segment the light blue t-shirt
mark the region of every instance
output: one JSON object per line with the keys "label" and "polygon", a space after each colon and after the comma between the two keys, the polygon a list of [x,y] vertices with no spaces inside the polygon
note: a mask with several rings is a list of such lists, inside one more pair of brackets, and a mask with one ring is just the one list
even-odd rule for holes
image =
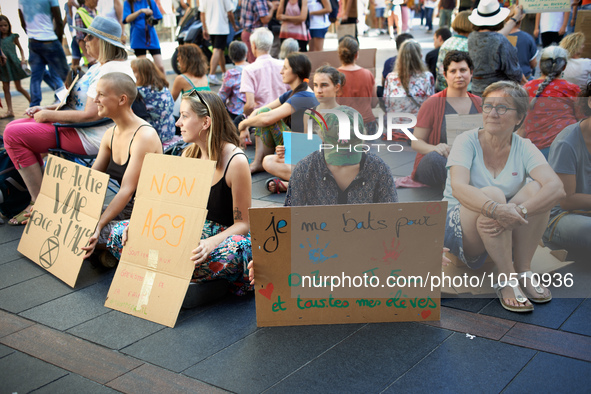
{"label": "light blue t-shirt", "polygon": [[26,31],[28,38],[40,41],[50,41],[57,40],[57,37],[54,31],[54,27],[51,9],[53,7],[60,7],[58,0],[19,0],[18,5],[24,17],[26,26]]}
{"label": "light blue t-shirt", "polygon": [[[580,121],[567,127],[557,135],[551,146],[549,154],[549,163],[556,173],[560,174],[575,175],[576,183],[575,193],[591,194],[591,154],[588,150],[580,127]],[[562,211],[558,205],[552,209],[552,217]]]}
{"label": "light blue t-shirt", "polygon": [[532,170],[538,166],[547,163],[543,155],[535,145],[528,139],[523,139],[513,132],[512,137],[510,153],[505,166],[495,179],[485,165],[481,146],[478,138],[479,128],[461,133],[455,140],[448,158],[446,167],[448,171],[446,185],[444,193],[444,201],[448,201],[448,211],[460,202],[452,196],[450,176],[450,168],[458,164],[470,170],[470,185],[480,189],[487,186],[494,186],[502,190],[507,200],[511,198],[526,184],[526,180]]}

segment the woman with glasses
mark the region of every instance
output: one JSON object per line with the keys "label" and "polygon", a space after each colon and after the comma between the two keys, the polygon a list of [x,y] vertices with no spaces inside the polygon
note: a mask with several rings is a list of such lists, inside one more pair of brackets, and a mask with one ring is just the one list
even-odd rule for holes
{"label": "woman with glasses", "polygon": [[[64,105],[56,112],[57,104],[49,106],[35,106],[27,109],[25,113],[29,118],[15,120],[7,125],[3,136],[6,149],[13,163],[21,175],[31,195],[31,204],[22,212],[9,221],[9,225],[21,225],[26,223],[30,211],[39,193],[42,180],[43,155],[50,149],[57,147],[55,127],[51,123],[74,123],[91,122],[101,119],[97,105],[94,100],[97,94],[96,88],[99,80],[103,75],[113,72],[121,72],[127,74],[135,81],[135,76],[127,60],[127,53],[121,41],[121,26],[113,19],[97,16],[88,29],[75,27],[86,34],[85,40],[87,49],[91,56],[98,59],[98,63],[93,66],[77,81]],[[93,155],[98,153],[102,137],[113,124],[110,124],[79,129],[71,127],[60,128],[60,136],[61,148],[73,153]]]}
{"label": "woman with glasses", "polygon": [[448,174],[444,197],[448,207],[444,245],[471,269],[481,268],[489,254],[496,267],[498,282],[494,286],[503,308],[515,312],[525,312],[534,310],[531,302],[542,303],[552,300],[551,292],[544,287],[532,285],[531,263],[534,253],[547,225],[551,208],[565,195],[562,183],[538,149],[528,140],[520,137],[514,133],[522,123],[526,115],[528,104],[528,93],[514,82],[502,81],[488,86],[483,93],[483,128],[465,132],[457,137],[449,155],[447,164]]}
{"label": "woman with glasses", "polygon": [[[207,206],[208,213],[199,244],[193,251],[192,261],[196,264],[193,277],[183,304],[183,308],[190,308],[210,302],[229,292],[241,295],[252,289],[245,266],[252,257],[249,229],[249,209],[251,205],[251,188],[252,184],[248,160],[243,151],[238,147],[239,143],[238,134],[221,98],[216,93],[193,91],[182,96],[180,117],[176,124],[180,129],[183,140],[190,144],[184,152],[182,156],[203,160],[211,160],[217,163]],[[111,247],[115,253],[120,253],[127,235],[119,236],[127,226],[125,222],[113,230]]]}

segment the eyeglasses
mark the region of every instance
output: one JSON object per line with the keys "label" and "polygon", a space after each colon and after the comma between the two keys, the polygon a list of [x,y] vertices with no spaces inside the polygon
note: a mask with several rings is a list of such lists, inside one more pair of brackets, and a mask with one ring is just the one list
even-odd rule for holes
{"label": "eyeglasses", "polygon": [[493,109],[495,109],[497,114],[499,115],[503,115],[509,110],[516,110],[514,111],[518,110],[514,108],[510,108],[504,105],[500,105],[494,106],[491,104],[484,104],[482,107],[483,112],[487,114],[491,113]]}
{"label": "eyeglasses", "polygon": [[91,34],[86,34],[86,35],[83,40],[86,42],[91,42],[95,37]]}
{"label": "eyeglasses", "polygon": [[192,92],[185,93],[184,97],[197,97],[200,101],[206,108],[207,114],[209,116],[211,116],[211,112],[207,103],[202,96],[197,90],[194,89],[190,91]]}

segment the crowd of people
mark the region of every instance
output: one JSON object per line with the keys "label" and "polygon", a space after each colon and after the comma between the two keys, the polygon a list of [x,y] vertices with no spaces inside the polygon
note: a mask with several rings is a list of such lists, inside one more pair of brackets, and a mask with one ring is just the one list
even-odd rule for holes
{"label": "crowd of people", "polygon": [[[13,116],[9,85],[11,80],[31,103],[25,118],[11,121],[3,132],[4,146],[31,194],[31,204],[8,222],[14,226],[26,223],[40,190],[44,155],[56,145],[54,122],[73,124],[60,130],[62,148],[75,153],[97,155],[93,168],[107,173],[121,185],[118,194],[104,210],[94,235],[89,239],[86,257],[99,253],[105,266],[118,259],[125,241],[143,158],[148,153],[163,153],[163,144],[179,135],[187,145],[182,156],[217,162],[209,199],[207,220],[191,257],[196,267],[184,305],[189,307],[209,302],[229,291],[241,295],[251,290],[254,279],[248,212],[252,193],[251,173],[265,171],[273,176],[265,183],[269,193],[286,193],[285,206],[382,203],[399,201],[389,166],[375,153],[355,150],[363,135],[376,136],[390,120],[388,113],[405,113],[417,116],[410,144],[417,154],[410,179],[416,185],[440,189],[448,206],[444,245],[466,266],[477,270],[489,256],[500,273],[531,279],[531,261],[540,239],[565,248],[591,250],[591,166],[591,60],[582,58],[585,36],[580,33],[565,35],[570,13],[536,17],[534,36],[521,30],[523,13],[520,7],[504,8],[495,0],[481,0],[475,9],[462,10],[453,18],[455,3],[439,2],[440,27],[433,35],[435,49],[423,56],[421,46],[408,31],[410,10],[406,3],[387,2],[390,26],[397,25],[396,55],[386,61],[380,87],[373,73],[357,64],[360,46],[354,34],[339,39],[338,64],[324,65],[314,70],[306,51],[321,50],[332,10],[331,1],[281,0],[270,4],[261,0],[242,0],[240,20],[235,20],[232,1],[202,0],[200,6],[204,37],[210,39],[214,50],[209,61],[197,44],[185,44],[178,47],[178,74],[169,90],[155,27],[163,13],[153,0],[113,1],[112,17],[96,16],[97,0],[78,1],[72,25],[79,61],[87,66],[65,103],[41,107],[41,79],[62,86],[68,70],[61,42],[64,27],[57,0],[35,0],[35,12],[23,12],[24,1],[19,1],[21,20],[29,39],[30,98],[19,82],[27,76],[23,49],[7,18],[0,15],[0,31],[5,62],[0,69],[9,116]],[[544,303],[553,299],[549,289],[526,280],[512,280],[494,285],[503,308],[516,312],[532,311],[532,303]],[[286,159],[285,132],[308,132],[309,126],[327,148],[309,153],[297,163]],[[447,115],[482,117],[482,126],[450,138]],[[354,22],[357,11],[354,1],[342,0],[340,13],[343,24]],[[351,139],[341,140],[336,110],[345,115],[351,127]],[[230,33],[241,28],[243,41],[232,41],[226,49],[234,66],[226,71],[225,52]],[[148,110],[144,120],[135,113],[132,104],[140,99]],[[425,2],[427,25],[432,32],[433,3]],[[80,129],[75,124],[109,118],[110,122]],[[255,157],[250,164],[243,149],[254,140]],[[277,37],[282,46],[279,60],[270,55]],[[309,122],[310,111],[324,113],[323,122]],[[282,23],[278,33],[265,26],[274,18]],[[540,33],[543,47],[539,60],[535,36]],[[126,41],[137,57],[128,63]],[[130,39],[123,34],[125,24],[130,24]],[[223,73],[222,81],[214,75],[219,65]]]}

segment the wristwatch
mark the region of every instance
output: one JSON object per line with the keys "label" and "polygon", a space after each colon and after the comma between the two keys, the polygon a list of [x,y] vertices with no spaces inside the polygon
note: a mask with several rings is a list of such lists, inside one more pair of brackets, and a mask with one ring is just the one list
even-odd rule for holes
{"label": "wristwatch", "polygon": [[520,208],[519,209],[524,216],[524,219],[527,219],[528,213],[527,209],[522,205],[520,204],[516,206],[518,207],[516,208]]}

